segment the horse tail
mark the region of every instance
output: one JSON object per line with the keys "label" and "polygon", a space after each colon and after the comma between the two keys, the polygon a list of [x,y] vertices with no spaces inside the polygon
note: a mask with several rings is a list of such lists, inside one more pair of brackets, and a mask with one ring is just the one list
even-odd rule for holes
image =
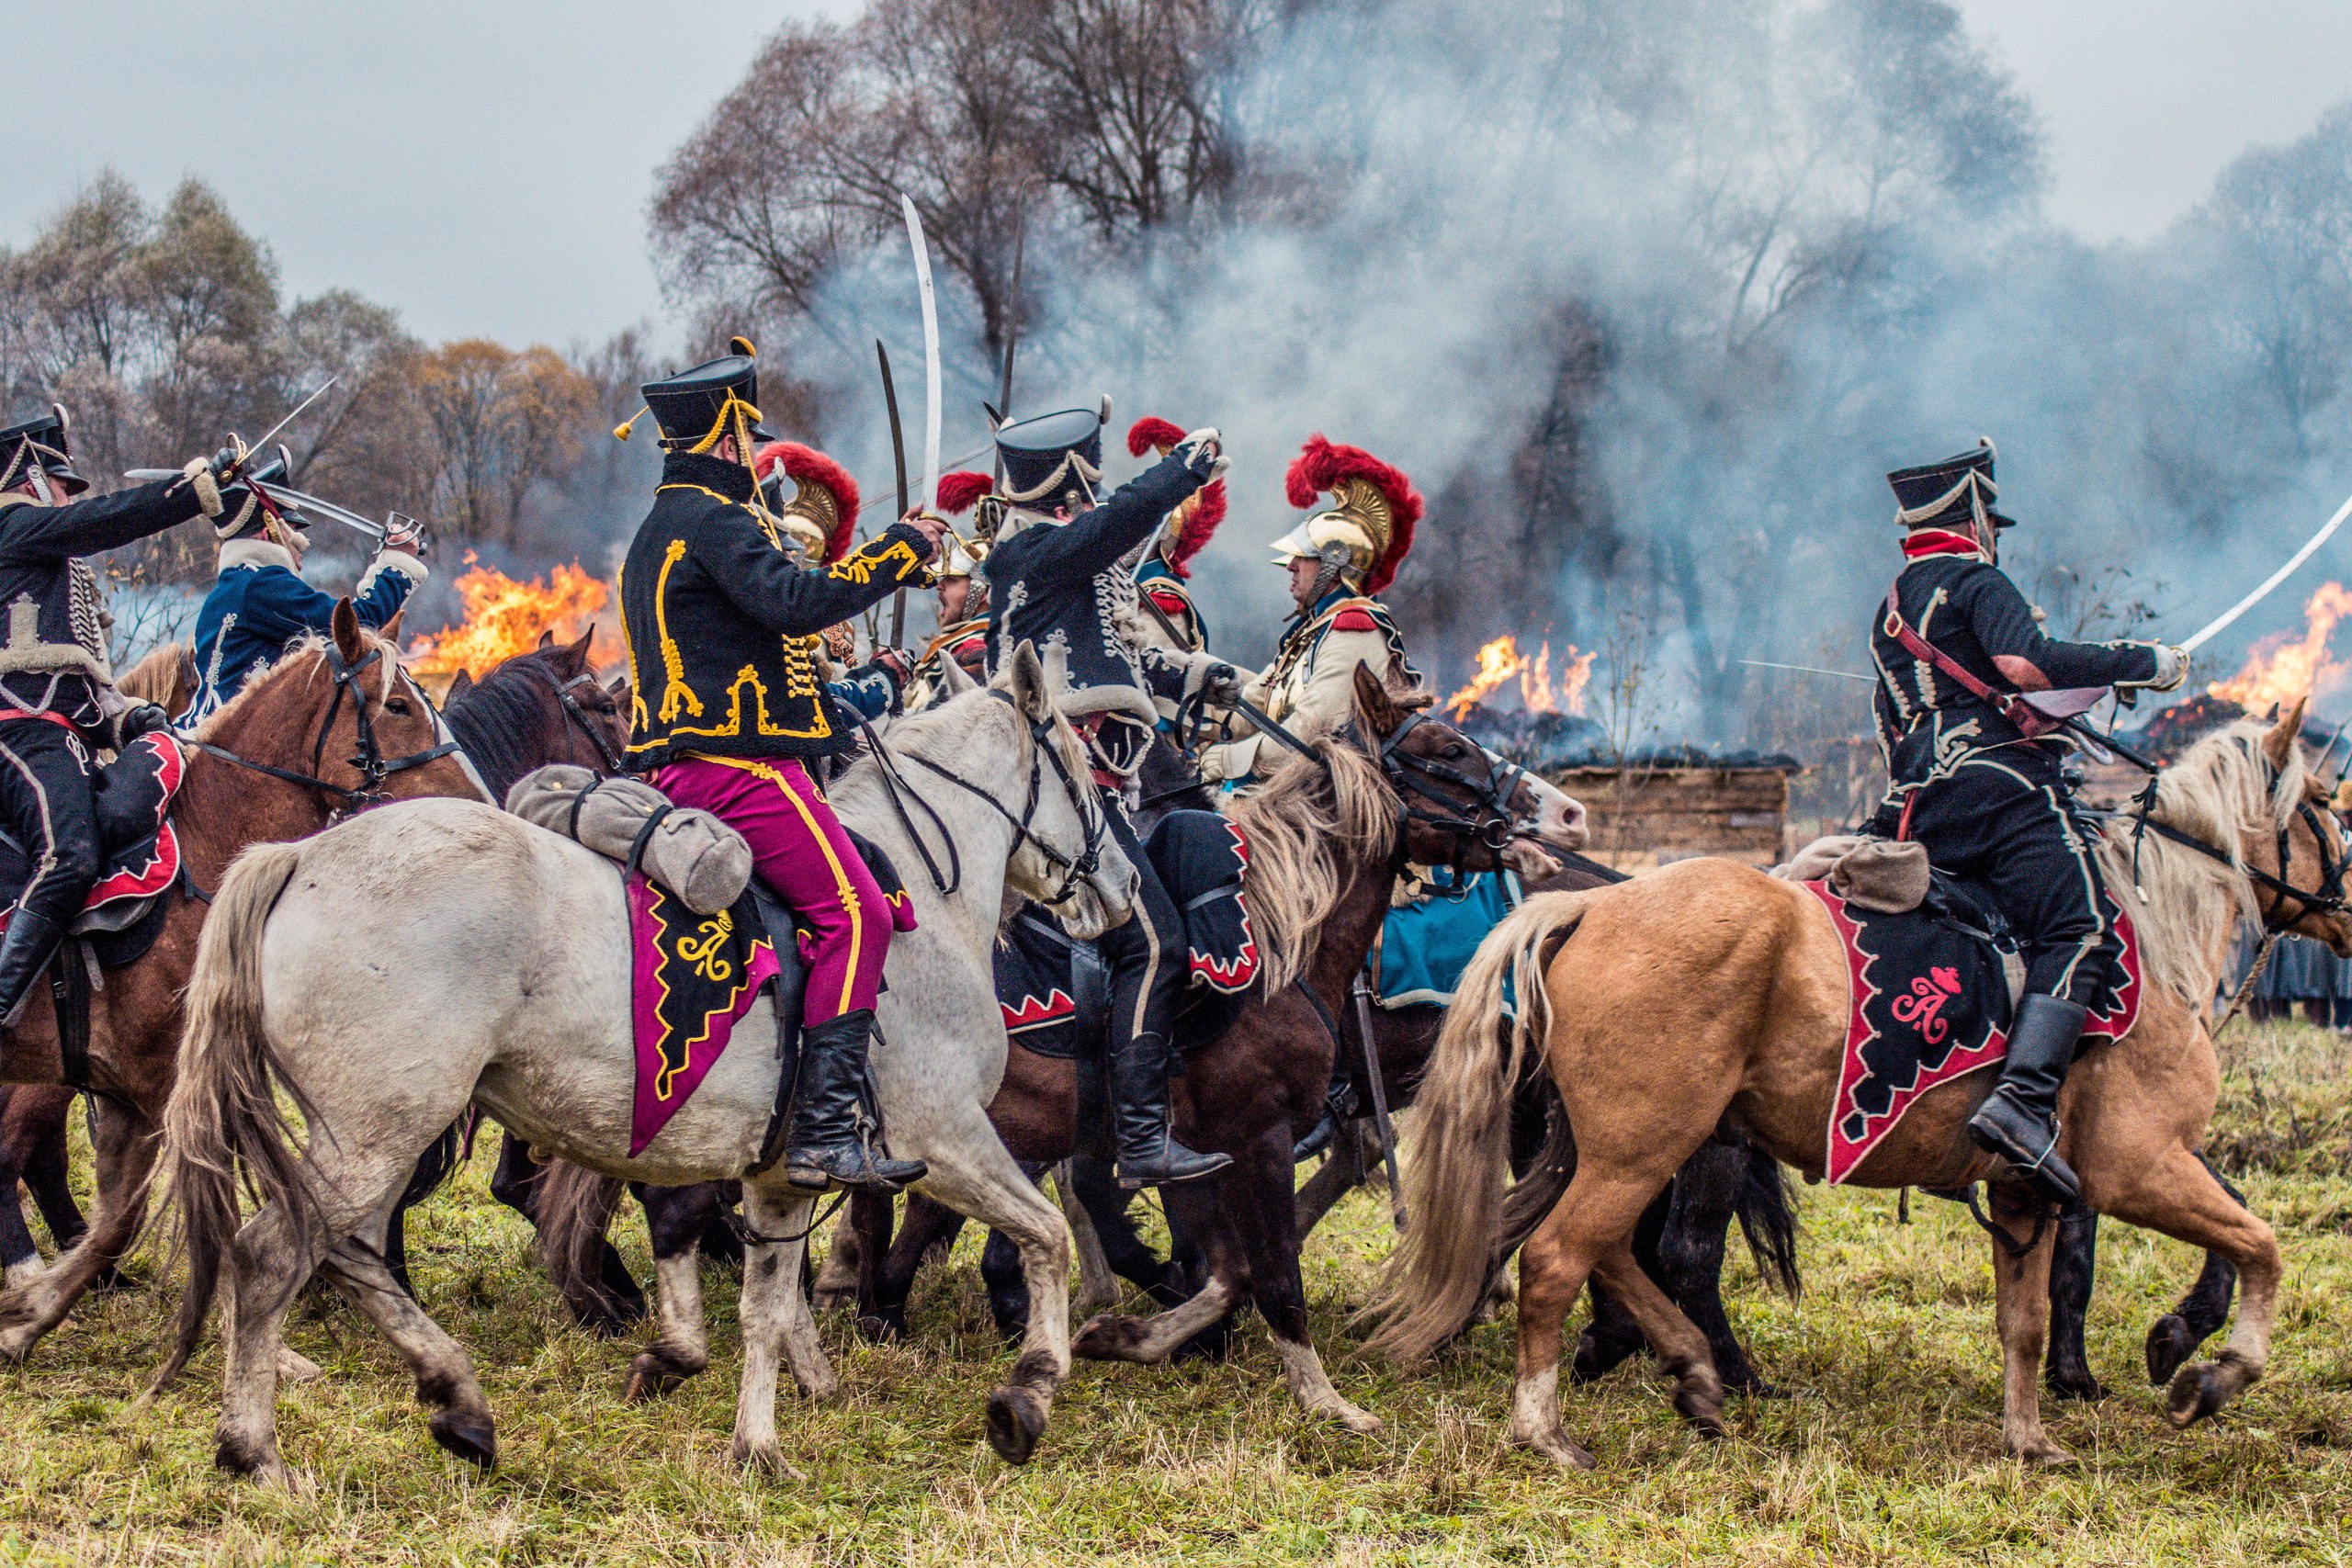
{"label": "horse tail", "polygon": [[1747,1150],[1745,1176],[1734,1209],[1760,1274],[1776,1285],[1792,1301],[1801,1294],[1802,1283],[1795,1253],[1796,1222],[1785,1168],[1767,1151],[1750,1145]]}
{"label": "horse tail", "polygon": [[[1543,975],[1556,942],[1573,931],[1594,892],[1579,891],[1532,896],[1484,939],[1458,987],[1415,1104],[1414,1156],[1405,1174],[1405,1208],[1420,1220],[1405,1230],[1365,1314],[1385,1320],[1370,1340],[1375,1349],[1408,1362],[1424,1359],[1467,1324],[1486,1289],[1501,1225],[1509,1156],[1510,1111],[1532,1041],[1549,1032]],[[1502,1012],[1506,982],[1515,988],[1516,1014],[1506,1025]]]}
{"label": "horse tail", "polygon": [[177,1376],[199,1341],[219,1281],[221,1260],[243,1224],[239,1188],[252,1192],[257,1208],[277,1204],[286,1216],[298,1268],[308,1273],[315,1243],[317,1201],[300,1173],[301,1156],[275,1090],[282,1087],[301,1111],[311,1108],[282,1069],[264,1025],[263,943],[266,920],[300,861],[300,844],[261,843],[246,850],[231,865],[202,929],[187,994],[178,1077],[164,1112],[158,1173],[166,1196],[163,1222],[176,1224],[175,1246],[188,1256],[188,1280],[178,1307],[175,1342],[149,1390],[150,1397]]}
{"label": "horse tail", "polygon": [[1556,1205],[1573,1178],[1577,1162],[1574,1135],[1556,1085],[1540,1062],[1527,1075],[1521,1092],[1539,1098],[1544,1117],[1544,1138],[1523,1173],[1511,1185],[1501,1204],[1497,1237],[1489,1259],[1489,1271],[1501,1269]]}
{"label": "horse tail", "polygon": [[540,1255],[554,1284],[577,1320],[583,1322],[609,1318],[619,1311],[603,1282],[603,1246],[625,1190],[623,1181],[559,1158],[544,1167],[536,1184],[535,1209]]}

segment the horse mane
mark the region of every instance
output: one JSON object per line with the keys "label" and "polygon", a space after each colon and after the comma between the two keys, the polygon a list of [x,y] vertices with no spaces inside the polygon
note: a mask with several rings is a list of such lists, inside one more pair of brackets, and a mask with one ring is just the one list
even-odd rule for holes
{"label": "horse mane", "polygon": [[194,694],[198,682],[194,650],[190,644],[174,640],[158,645],[116,680],[117,688],[128,698],[162,706],[175,718],[186,709]]}
{"label": "horse mane", "polygon": [[543,703],[548,692],[529,673],[532,668],[559,687],[564,678],[553,667],[557,648],[533,649],[506,659],[447,704],[441,716],[496,801],[503,802],[512,786],[536,765],[539,753],[530,744],[541,736],[548,718]]}
{"label": "horse mane", "polygon": [[1394,850],[1396,828],[1390,788],[1377,761],[1335,733],[1311,743],[1322,763],[1295,754],[1260,786],[1227,799],[1224,808],[1247,840],[1249,860],[1248,896],[1262,957],[1263,994],[1272,997],[1299,976],[1346,888],[1349,856],[1385,862]]}
{"label": "horse mane", "polygon": [[[213,741],[261,693],[272,687],[278,676],[292,666],[301,655],[322,651],[329,645],[325,635],[312,631],[290,642],[277,660],[255,665],[238,692],[193,730],[194,739]],[[390,655],[385,665],[386,689],[399,666],[398,644],[371,628],[362,626],[359,633],[365,647],[383,649]]]}
{"label": "horse mane", "polygon": [[2309,764],[2298,744],[2272,784],[2261,749],[2268,728],[2257,720],[2241,720],[2202,739],[2157,776],[2153,818],[2227,852],[2226,863],[2154,834],[2136,835],[2134,814],[2123,812],[2108,822],[2097,851],[2104,879],[2133,919],[2143,973],[2199,1011],[2213,997],[2226,956],[2216,932],[2233,933],[2239,919],[2258,917],[2258,894],[2244,863],[2241,837],[2250,825],[2267,824],[2278,832],[2288,829],[2305,793]]}

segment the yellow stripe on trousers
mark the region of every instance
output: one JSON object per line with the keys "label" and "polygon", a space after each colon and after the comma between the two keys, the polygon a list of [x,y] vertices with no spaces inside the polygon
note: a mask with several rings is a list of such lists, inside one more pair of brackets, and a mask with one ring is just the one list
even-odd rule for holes
{"label": "yellow stripe on trousers", "polygon": [[836,882],[837,892],[850,921],[850,952],[836,1014],[848,1011],[854,996],[854,979],[862,949],[862,909],[854,881],[849,878],[828,837],[788,780],[775,768],[753,760],[692,752],[696,759],[747,772],[775,785],[791,802],[815,842],[822,852]]}

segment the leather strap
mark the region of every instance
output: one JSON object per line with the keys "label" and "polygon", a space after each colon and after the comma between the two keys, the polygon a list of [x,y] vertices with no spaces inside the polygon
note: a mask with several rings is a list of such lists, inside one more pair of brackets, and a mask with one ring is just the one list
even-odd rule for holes
{"label": "leather strap", "polygon": [[1981,680],[1910,627],[1900,615],[1898,599],[1899,586],[1890,589],[1885,604],[1884,627],[1913,658],[1925,660],[1976,697],[1989,705],[2013,724],[2025,739],[2033,739],[2062,728],[2064,721],[2035,709],[2020,694],[2000,692]]}
{"label": "leather strap", "polygon": [[674,805],[665,804],[650,814],[636,834],[622,870],[625,881],[639,874],[643,857],[658,827],[676,809]]}

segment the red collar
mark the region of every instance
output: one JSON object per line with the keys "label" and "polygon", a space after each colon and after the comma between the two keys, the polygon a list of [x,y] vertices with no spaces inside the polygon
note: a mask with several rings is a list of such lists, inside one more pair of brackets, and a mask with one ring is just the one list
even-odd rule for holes
{"label": "red collar", "polygon": [[1963,556],[1984,560],[1989,558],[1973,537],[1939,529],[1921,529],[1911,534],[1902,542],[1902,552],[1907,558],[1916,559],[1938,556]]}

